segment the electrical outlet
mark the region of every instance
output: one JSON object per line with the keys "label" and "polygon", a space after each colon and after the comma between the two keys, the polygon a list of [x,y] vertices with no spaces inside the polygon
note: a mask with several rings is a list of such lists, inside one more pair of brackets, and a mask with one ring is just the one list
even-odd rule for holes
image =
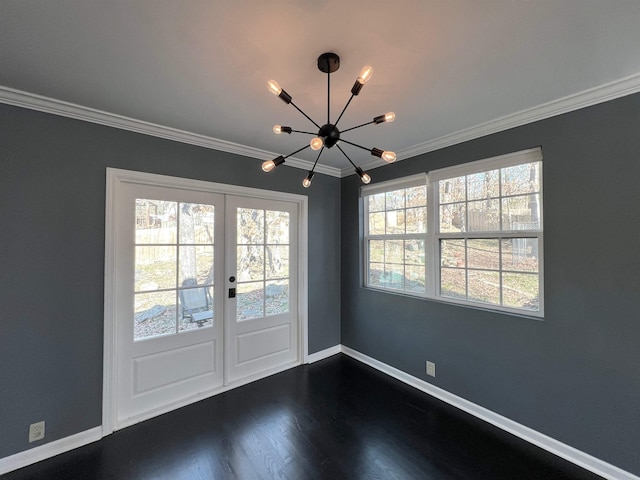
{"label": "electrical outlet", "polygon": [[435,367],[435,363],[428,361],[426,361],[426,371],[427,375],[434,377],[436,376]]}
{"label": "electrical outlet", "polygon": [[37,441],[44,439],[45,435],[45,421],[35,423],[31,424],[29,428],[29,443]]}

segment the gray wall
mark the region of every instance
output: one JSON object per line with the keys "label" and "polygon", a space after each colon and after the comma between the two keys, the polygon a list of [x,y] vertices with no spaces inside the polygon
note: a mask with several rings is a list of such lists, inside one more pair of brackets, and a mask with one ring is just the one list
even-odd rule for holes
{"label": "gray wall", "polygon": [[[376,182],[534,147],[542,145],[544,177],[545,320],[541,321],[373,291],[361,287],[360,245],[358,200],[359,182],[353,177],[342,181],[342,344],[352,348],[633,473],[640,475],[640,187],[640,95],[634,95],[457,145],[371,171]],[[437,378],[427,377],[424,372],[426,359],[437,363]]]}
{"label": "gray wall", "polygon": [[101,425],[102,385],[105,178],[106,166],[309,195],[309,352],[313,353],[340,343],[339,283],[335,280],[340,277],[340,179],[317,175],[310,190],[300,187],[306,171],[281,167],[268,176],[262,172],[257,160],[0,104],[0,459],[43,443],[27,444],[28,426],[34,421],[46,420],[46,441],[52,441]]}

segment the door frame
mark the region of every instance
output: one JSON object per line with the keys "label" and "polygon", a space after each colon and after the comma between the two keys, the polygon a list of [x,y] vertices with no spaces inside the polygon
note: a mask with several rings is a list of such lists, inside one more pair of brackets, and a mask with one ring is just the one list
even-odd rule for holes
{"label": "door frame", "polygon": [[[104,307],[103,385],[102,436],[110,435],[116,428],[116,371],[114,363],[116,359],[116,321],[113,307],[115,298],[116,244],[116,233],[118,226],[115,221],[116,204],[122,184],[129,183],[174,188],[219,194],[240,196],[297,203],[298,207],[298,310],[299,327],[297,339],[298,345],[298,353],[297,366],[308,361],[308,196],[302,195],[259,189],[149,173],[107,167],[106,172]],[[249,377],[246,382],[234,382],[233,385],[219,387],[153,411],[120,425],[119,428],[125,427],[237,387],[257,379]]]}

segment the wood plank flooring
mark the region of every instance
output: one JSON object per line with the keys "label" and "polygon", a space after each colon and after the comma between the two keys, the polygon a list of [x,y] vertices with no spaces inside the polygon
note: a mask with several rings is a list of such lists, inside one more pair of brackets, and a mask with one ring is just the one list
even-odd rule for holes
{"label": "wood plank flooring", "polygon": [[419,480],[479,479],[540,480],[591,480],[599,477],[466,414],[344,355],[337,355],[320,362],[295,368],[114,433],[100,441],[5,475],[2,480],[114,480],[287,479],[292,480],[325,479],[337,480],[384,479]]}

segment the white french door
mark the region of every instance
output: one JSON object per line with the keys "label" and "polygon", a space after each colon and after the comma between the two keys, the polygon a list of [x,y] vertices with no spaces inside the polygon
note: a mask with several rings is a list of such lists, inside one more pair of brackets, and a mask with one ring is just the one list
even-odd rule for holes
{"label": "white french door", "polygon": [[226,207],[227,219],[234,219],[227,222],[227,267],[229,287],[226,315],[226,364],[227,380],[231,382],[297,361],[298,357],[297,250],[297,225],[298,213],[296,204],[252,198],[227,197]]}
{"label": "white french door", "polygon": [[[224,196],[180,189],[126,183],[121,185],[116,215],[117,235],[115,303],[115,312],[117,399],[117,425],[124,425],[131,419],[223,384],[223,306],[224,282],[221,250],[224,240]],[[185,304],[186,299],[194,299],[189,306]]]}
{"label": "white french door", "polygon": [[300,254],[300,203],[215,192],[225,189],[220,185],[128,172],[149,182],[109,180],[115,183],[108,187],[107,246],[105,302],[105,402],[106,432],[121,428],[246,382],[301,363]]}

